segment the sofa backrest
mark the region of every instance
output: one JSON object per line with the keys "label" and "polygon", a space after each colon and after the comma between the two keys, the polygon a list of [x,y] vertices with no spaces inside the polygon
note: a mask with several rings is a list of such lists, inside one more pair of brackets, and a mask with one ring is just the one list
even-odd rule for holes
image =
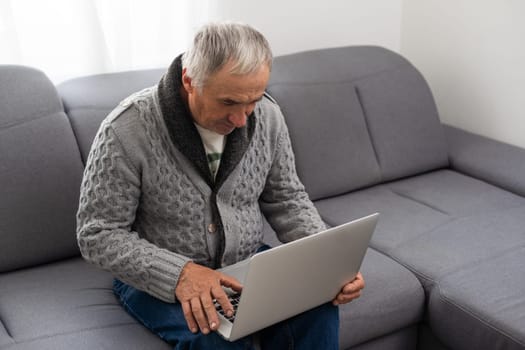
{"label": "sofa backrest", "polygon": [[448,166],[448,157],[445,137],[430,89],[421,74],[403,57],[384,48],[367,46],[352,46],[298,53],[275,58],[268,90],[280,105],[287,122],[295,154],[298,173],[312,199],[324,198],[349,192],[357,189]]}
{"label": "sofa backrest", "polygon": [[64,107],[66,112],[70,118],[72,126],[78,141],[84,163],[89,153],[92,142],[102,120],[125,98],[133,93],[141,90],[147,87],[157,84],[166,69],[152,69],[146,70],[96,75],[78,78],[67,81],[57,86],[58,91],[63,101]]}
{"label": "sofa backrest", "polygon": [[63,110],[61,102],[53,85],[45,75],[39,71],[25,67],[0,64],[0,273],[76,255],[78,251],[75,234],[75,216],[78,205],[79,189],[83,169],[77,144],[68,119]]}

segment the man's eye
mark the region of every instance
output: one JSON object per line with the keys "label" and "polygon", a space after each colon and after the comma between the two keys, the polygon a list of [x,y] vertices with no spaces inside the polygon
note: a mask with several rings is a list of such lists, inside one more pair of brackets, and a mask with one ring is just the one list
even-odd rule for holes
{"label": "man's eye", "polygon": [[223,100],[223,104],[227,106],[231,106],[236,104],[236,102],[231,100]]}

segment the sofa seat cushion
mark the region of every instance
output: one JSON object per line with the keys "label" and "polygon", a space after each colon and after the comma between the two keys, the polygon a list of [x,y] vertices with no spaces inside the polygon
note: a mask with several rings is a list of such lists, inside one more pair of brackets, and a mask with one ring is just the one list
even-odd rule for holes
{"label": "sofa seat cushion", "polygon": [[330,225],[335,226],[375,212],[380,212],[379,220],[371,241],[371,246],[387,254],[400,245],[451,220],[449,216],[423,204],[409,199],[392,192],[389,188],[383,185],[379,185],[371,188],[328,199],[316,201],[315,204],[322,218]]}
{"label": "sofa seat cushion", "polygon": [[429,321],[433,331],[448,347],[455,349],[525,349],[525,284],[523,262],[525,255],[525,245],[517,246],[505,253],[472,265],[457,272],[443,277],[439,282],[438,288],[434,288],[430,294],[429,311]]}
{"label": "sofa seat cushion", "polygon": [[[368,249],[361,270],[365,279],[366,286],[360,298],[340,307],[340,348],[344,349],[361,344],[416,324],[422,319],[425,298],[422,286],[415,276],[409,271],[391,259],[373,249]],[[416,338],[413,339],[415,345]]]}
{"label": "sofa seat cushion", "polygon": [[441,170],[395,182],[387,184],[388,188],[398,195],[420,203],[452,217],[457,218],[486,213],[525,205],[525,199],[512,193],[476,179],[451,170]]}
{"label": "sofa seat cushion", "polygon": [[3,350],[69,350],[88,350],[101,349],[114,350],[118,349],[133,350],[142,350],[146,349],[159,350],[168,350],[172,348],[162,341],[155,335],[139,324],[135,323],[85,330],[39,338],[13,343],[12,345],[0,348]]}
{"label": "sofa seat cushion", "polygon": [[449,170],[442,170],[376,187],[342,196],[315,202],[323,218],[331,225],[339,224],[377,210],[381,213],[377,229],[372,239],[371,245],[413,270],[427,284],[464,266],[493,256],[525,242],[525,200],[521,197],[480,181]]}
{"label": "sofa seat cushion", "polygon": [[[450,274],[500,255],[518,246],[525,245],[525,206],[521,207],[479,214],[457,219],[435,229],[407,242],[393,250],[390,254],[419,275],[424,284],[430,287],[436,282]],[[486,280],[491,279],[487,275]]]}
{"label": "sofa seat cushion", "polygon": [[[112,276],[86,263],[80,257],[50,264],[0,275],[0,318],[10,339],[7,343],[19,344],[6,349],[45,348],[53,349],[86,348],[114,348],[103,344],[120,344],[119,348],[137,348],[136,344],[143,342],[140,337],[146,337],[148,346],[143,348],[158,349],[168,349],[165,344],[147,331],[140,330],[136,321],[122,309],[112,291]],[[68,347],[67,344],[76,344]],[[1,342],[4,337],[0,337]]]}

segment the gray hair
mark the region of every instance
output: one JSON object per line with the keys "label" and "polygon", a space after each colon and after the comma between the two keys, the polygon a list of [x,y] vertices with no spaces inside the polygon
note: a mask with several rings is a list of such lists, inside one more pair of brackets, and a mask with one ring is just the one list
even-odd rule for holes
{"label": "gray hair", "polygon": [[230,72],[233,74],[248,74],[256,71],[265,63],[271,70],[272,58],[272,53],[268,42],[262,34],[253,28],[247,25],[235,23],[211,23],[201,28],[194,38],[193,45],[182,57],[182,66],[186,68],[186,74],[191,78],[195,87],[202,88],[210,76],[231,60],[234,64]]}

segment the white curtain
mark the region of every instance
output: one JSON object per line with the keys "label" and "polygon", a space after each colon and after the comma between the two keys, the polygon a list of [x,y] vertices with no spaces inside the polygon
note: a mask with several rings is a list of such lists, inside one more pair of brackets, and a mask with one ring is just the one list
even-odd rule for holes
{"label": "white curtain", "polygon": [[204,0],[0,0],[0,64],[14,64],[31,66],[42,70],[56,83],[76,76],[143,68],[167,67],[174,57],[185,50],[196,29],[208,19],[208,2]]}

